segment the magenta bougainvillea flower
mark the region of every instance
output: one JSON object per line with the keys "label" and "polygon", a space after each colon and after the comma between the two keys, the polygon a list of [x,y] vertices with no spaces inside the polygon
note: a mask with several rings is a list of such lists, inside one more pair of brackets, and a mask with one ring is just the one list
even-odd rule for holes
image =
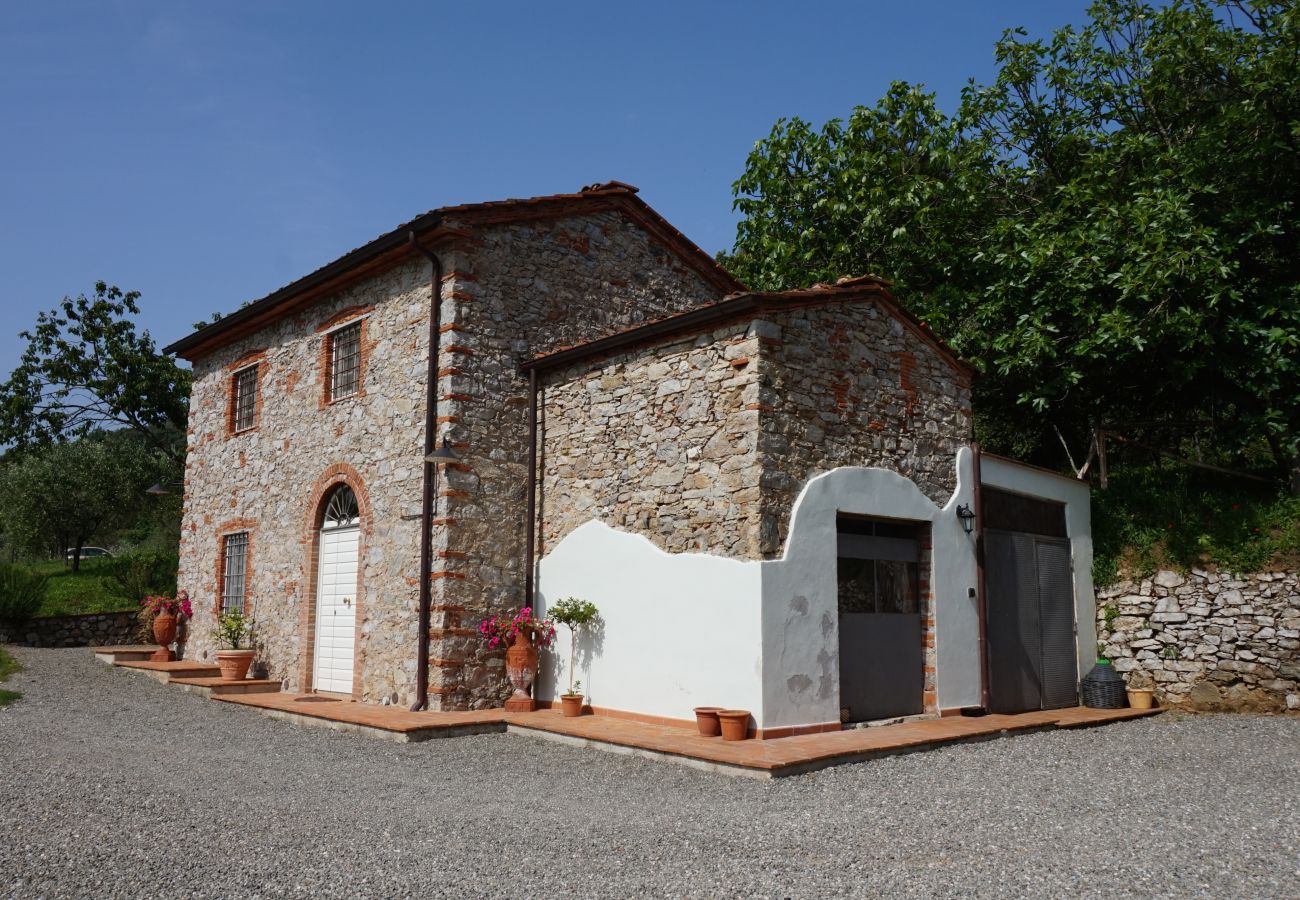
{"label": "magenta bougainvillea flower", "polygon": [[166,594],[158,595],[148,595],[141,601],[141,605],[148,611],[151,616],[168,615],[174,615],[183,620],[188,620],[192,618],[193,612],[191,601],[186,591],[180,590],[175,597]]}
{"label": "magenta bougainvillea flower", "polygon": [[556,632],[553,623],[548,619],[540,619],[534,618],[532,607],[523,607],[512,616],[497,614],[484,619],[479,623],[479,633],[486,639],[489,648],[494,649],[502,644],[509,645],[519,633],[529,634],[537,646],[545,648],[550,646]]}

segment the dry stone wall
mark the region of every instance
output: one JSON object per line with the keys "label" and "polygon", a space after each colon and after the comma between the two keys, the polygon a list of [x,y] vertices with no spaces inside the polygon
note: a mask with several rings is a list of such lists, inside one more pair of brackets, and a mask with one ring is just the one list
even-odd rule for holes
{"label": "dry stone wall", "polygon": [[[415,681],[419,527],[425,386],[428,347],[429,263],[421,260],[401,263],[200,359],[194,366],[179,580],[196,604],[187,655],[198,660],[213,657],[221,535],[240,530],[249,533],[248,607],[256,622],[262,669],[270,677],[283,679],[290,690],[304,690],[309,676],[314,567],[311,561],[319,504],[329,484],[347,480],[362,503],[361,586],[358,597],[356,697],[365,701],[411,702]],[[365,315],[362,391],[329,404],[325,397],[324,326],[353,314]],[[255,429],[230,435],[228,403],[232,368],[250,360],[259,360],[261,401]]]}
{"label": "dry stone wall", "polygon": [[761,347],[761,433],[757,450],[762,464],[760,549],[764,559],[778,556],[787,536],[791,511],[799,490],[812,477],[840,466],[869,466],[893,470],[913,480],[933,502],[944,504],[955,488],[957,451],[972,440],[970,382],[931,344],[873,302],[860,302],[793,309],[772,314],[756,333]]}
{"label": "dry stone wall", "polygon": [[140,619],[137,611],[118,612],[33,618],[20,626],[0,621],[0,642],[47,648],[126,645],[142,643]]}
{"label": "dry stone wall", "polygon": [[748,322],[623,354],[546,375],[543,457],[542,553],[556,545],[570,530],[594,518],[616,528],[644,535],[666,552],[697,552],[748,559],[757,557],[759,467],[756,453],[758,414],[757,339]]}
{"label": "dry stone wall", "polygon": [[1184,574],[1165,570],[1139,582],[1125,581],[1097,592],[1098,632],[1103,651],[1131,685],[1154,685],[1158,697],[1166,703],[1208,710],[1300,710],[1300,574],[1292,572],[1260,573],[1239,576],[1196,569]]}
{"label": "dry stone wall", "polygon": [[720,299],[720,291],[619,211],[604,211],[578,216],[474,227],[472,242],[444,255],[444,329],[438,390],[440,431],[464,456],[463,464],[448,467],[440,492],[434,578],[434,624],[430,688],[431,708],[458,709],[497,705],[507,692],[501,652],[489,653],[474,629],[482,615],[518,607],[524,598],[525,578],[528,388],[517,367],[525,358],[593,339]]}

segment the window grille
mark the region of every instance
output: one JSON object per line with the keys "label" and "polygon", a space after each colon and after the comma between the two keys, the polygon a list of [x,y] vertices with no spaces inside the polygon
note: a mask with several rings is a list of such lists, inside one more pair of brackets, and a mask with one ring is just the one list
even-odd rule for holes
{"label": "window grille", "polygon": [[878,520],[857,519],[838,517],[838,586],[841,612],[901,614],[920,613],[920,549],[918,529],[914,526]]}
{"label": "window grille", "polygon": [[359,518],[358,501],[353,491],[346,485],[340,485],[330,497],[324,517],[322,529],[344,528],[358,524]]}
{"label": "window grille", "polygon": [[245,586],[247,567],[248,533],[242,532],[225,536],[223,545],[222,612],[243,612],[245,605]]}
{"label": "window grille", "polygon": [[256,412],[256,398],[258,383],[256,366],[250,366],[234,374],[234,402],[233,431],[240,431],[254,427]]}
{"label": "window grille", "polygon": [[331,384],[330,399],[337,399],[351,395],[357,392],[360,386],[361,345],[361,323],[357,322],[337,330],[330,335]]}

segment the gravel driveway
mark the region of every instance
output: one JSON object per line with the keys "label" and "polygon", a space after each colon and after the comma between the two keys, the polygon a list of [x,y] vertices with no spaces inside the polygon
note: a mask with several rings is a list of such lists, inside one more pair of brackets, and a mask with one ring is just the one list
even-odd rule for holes
{"label": "gravel driveway", "polygon": [[209,701],[97,663],[86,650],[17,650],[12,651],[28,670],[10,679],[24,699],[0,712],[0,895],[16,897],[637,896],[1119,896],[1300,897],[1300,718],[1165,715],[1091,730],[1036,734],[848,766],[773,782],[759,782],[509,735],[490,735],[403,745],[275,721],[244,708]]}

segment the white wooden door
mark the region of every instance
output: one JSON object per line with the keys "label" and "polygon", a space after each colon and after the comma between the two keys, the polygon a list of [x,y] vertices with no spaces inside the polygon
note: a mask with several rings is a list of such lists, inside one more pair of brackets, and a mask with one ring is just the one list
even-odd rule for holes
{"label": "white wooden door", "polygon": [[320,537],[313,687],[317,690],[350,694],[352,690],[355,653],[355,603],[358,580],[359,527],[322,529]]}

